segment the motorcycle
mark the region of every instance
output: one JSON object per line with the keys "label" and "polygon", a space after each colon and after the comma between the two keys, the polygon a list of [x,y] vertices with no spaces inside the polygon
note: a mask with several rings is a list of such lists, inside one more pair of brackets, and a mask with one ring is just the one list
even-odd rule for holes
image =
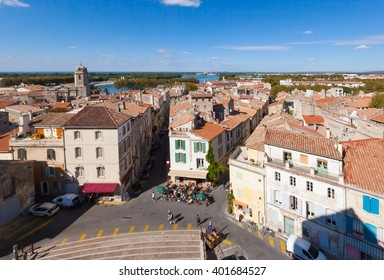
{"label": "motorcycle", "polygon": [[275,232],[271,229],[265,226],[263,226],[260,230],[260,232],[264,235],[270,236],[274,237],[275,236]]}

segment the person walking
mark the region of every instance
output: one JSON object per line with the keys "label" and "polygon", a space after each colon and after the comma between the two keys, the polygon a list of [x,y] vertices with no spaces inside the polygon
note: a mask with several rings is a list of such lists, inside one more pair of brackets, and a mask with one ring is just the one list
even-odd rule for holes
{"label": "person walking", "polygon": [[172,220],[175,218],[174,217],[172,212],[169,210],[168,211],[168,215],[167,222],[168,220],[170,224],[174,224],[176,222]]}
{"label": "person walking", "polygon": [[198,214],[197,213],[196,220],[197,227],[199,227],[201,223],[201,220]]}
{"label": "person walking", "polygon": [[156,193],[152,192],[152,200],[155,201],[155,194]]}

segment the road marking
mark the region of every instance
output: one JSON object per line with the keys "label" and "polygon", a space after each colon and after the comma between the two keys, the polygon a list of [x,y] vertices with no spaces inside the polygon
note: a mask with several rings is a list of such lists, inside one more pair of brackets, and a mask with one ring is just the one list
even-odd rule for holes
{"label": "road marking", "polygon": [[163,230],[164,226],[163,222],[161,225],[160,223],[158,230],[161,230],[159,231]]}
{"label": "road marking", "polygon": [[231,245],[234,244],[230,241],[226,239],[222,241],[222,242],[227,245]]}
{"label": "road marking", "polygon": [[102,229],[100,230],[99,231],[96,237],[96,238],[100,238],[103,234],[104,230]]}
{"label": "road marking", "polygon": [[49,220],[35,228],[29,232],[18,238],[17,241],[18,241],[22,240],[31,235],[37,231],[44,227],[50,223],[53,222],[53,219],[49,219]]}
{"label": "road marking", "polygon": [[192,224],[188,224],[187,227],[188,230],[191,230],[192,228]]}
{"label": "road marking", "polygon": [[284,241],[280,241],[280,247],[282,252],[286,254],[286,245]]}
{"label": "road marking", "polygon": [[66,244],[68,240],[68,238],[64,238],[61,243],[62,244]]}
{"label": "road marking", "polygon": [[119,231],[120,228],[118,227],[117,226],[114,230],[112,235],[117,235]]}
{"label": "road marking", "polygon": [[269,236],[269,244],[272,246],[274,246],[274,240],[272,236]]}
{"label": "road marking", "polygon": [[7,230],[11,228],[15,225],[21,222],[26,219],[26,216],[23,216],[2,227],[0,227],[0,232],[6,231]]}
{"label": "road marking", "polygon": [[80,238],[79,240],[84,240],[85,239],[87,234],[83,233]]}
{"label": "road marking", "polygon": [[21,227],[9,234],[4,237],[4,239],[8,239],[14,236],[28,227],[29,227],[38,222],[39,220],[37,219]]}
{"label": "road marking", "polygon": [[136,226],[131,226],[128,233],[132,233],[134,231],[135,227]]}
{"label": "road marking", "polygon": [[173,226],[173,230],[177,230],[178,228],[178,224],[174,224]]}
{"label": "road marking", "polygon": [[258,233],[258,237],[261,239],[263,239],[263,236],[261,232],[259,230]]}
{"label": "road marking", "polygon": [[143,232],[147,232],[149,229],[149,225],[147,225],[149,224],[145,225]]}

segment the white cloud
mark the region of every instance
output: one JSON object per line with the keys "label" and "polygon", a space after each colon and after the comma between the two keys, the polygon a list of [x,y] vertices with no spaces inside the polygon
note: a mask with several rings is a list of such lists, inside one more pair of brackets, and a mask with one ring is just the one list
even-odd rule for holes
{"label": "white cloud", "polygon": [[352,46],[357,45],[355,46],[367,45],[365,46],[372,45],[377,45],[384,44],[384,35],[375,35],[373,36],[367,36],[362,39],[358,40],[353,40],[337,41],[335,44],[335,46]]}
{"label": "white cloud", "polygon": [[191,55],[192,53],[188,51],[182,51],[181,54],[186,55]]}
{"label": "white cloud", "polygon": [[168,49],[159,48],[156,50],[163,58],[167,58],[168,59],[172,57],[173,56],[172,54],[172,50]]}
{"label": "white cloud", "polygon": [[314,58],[309,58],[309,61],[314,61],[316,59]]}
{"label": "white cloud", "polygon": [[358,50],[361,49],[366,49],[371,48],[366,45],[360,45],[354,48]]}
{"label": "white cloud", "polygon": [[77,49],[77,46],[69,46],[70,49]]}
{"label": "white cloud", "polygon": [[271,45],[260,45],[256,46],[221,46],[217,48],[224,49],[240,51],[284,51],[289,49],[289,48],[285,46]]}
{"label": "white cloud", "polygon": [[0,0],[0,6],[8,6],[17,7],[21,7],[26,8],[24,7],[29,7],[29,4],[23,2],[19,0]]}
{"label": "white cloud", "polygon": [[313,31],[309,30],[305,30],[307,31],[303,31],[302,34],[306,35],[310,35],[313,34]]}
{"label": "white cloud", "polygon": [[165,5],[172,5],[186,7],[198,7],[201,5],[201,1],[199,0],[160,0],[161,3]]}

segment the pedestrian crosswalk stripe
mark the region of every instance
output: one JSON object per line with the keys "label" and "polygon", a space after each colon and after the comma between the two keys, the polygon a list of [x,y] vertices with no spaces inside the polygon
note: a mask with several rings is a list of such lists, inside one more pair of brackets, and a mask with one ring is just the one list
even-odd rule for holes
{"label": "pedestrian crosswalk stripe", "polygon": [[11,233],[5,236],[4,239],[8,239],[14,236],[22,231],[27,228],[33,225],[39,221],[38,219],[35,220],[29,223],[24,225]]}
{"label": "pedestrian crosswalk stripe", "polygon": [[286,253],[286,245],[284,241],[280,241],[280,247],[282,252],[285,253]]}
{"label": "pedestrian crosswalk stripe", "polygon": [[164,223],[160,224],[158,230],[163,230],[164,224],[162,224]]}
{"label": "pedestrian crosswalk stripe", "polygon": [[258,233],[258,237],[261,239],[263,239],[263,236],[261,232],[259,230]]}
{"label": "pedestrian crosswalk stripe", "polygon": [[104,230],[103,229],[99,230],[99,231],[96,237],[99,238],[103,235]]}
{"label": "pedestrian crosswalk stripe", "polygon": [[68,238],[64,238],[61,243],[62,244],[66,244],[68,240]]}
{"label": "pedestrian crosswalk stripe", "polygon": [[177,230],[178,228],[178,224],[174,224],[173,226],[173,230]]}
{"label": "pedestrian crosswalk stripe", "polygon": [[117,226],[114,230],[112,235],[117,235],[119,231],[120,228],[118,227]]}
{"label": "pedestrian crosswalk stripe", "polygon": [[192,224],[188,224],[187,227],[188,230],[191,230],[192,228]]}
{"label": "pedestrian crosswalk stripe", "polygon": [[274,241],[273,237],[269,236],[269,244],[272,246],[274,246]]}
{"label": "pedestrian crosswalk stripe", "polygon": [[79,240],[84,240],[85,239],[87,234],[83,233],[80,238]]}
{"label": "pedestrian crosswalk stripe", "polygon": [[149,225],[148,224],[146,225],[145,226],[143,231],[146,232],[149,230]]}
{"label": "pedestrian crosswalk stripe", "polygon": [[132,233],[134,231],[135,227],[136,226],[131,226],[128,233]]}
{"label": "pedestrian crosswalk stripe", "polygon": [[37,231],[44,227],[53,221],[53,219],[49,219],[49,220],[35,228],[29,232],[18,238],[17,241],[23,240],[25,238],[31,235]]}
{"label": "pedestrian crosswalk stripe", "polygon": [[232,242],[226,239],[222,241],[224,244],[228,245],[232,245]]}
{"label": "pedestrian crosswalk stripe", "polygon": [[11,228],[13,228],[11,227],[25,220],[26,218],[26,216],[22,216],[24,217],[21,217],[10,223],[2,227],[0,227],[0,232],[6,231],[7,230]]}

